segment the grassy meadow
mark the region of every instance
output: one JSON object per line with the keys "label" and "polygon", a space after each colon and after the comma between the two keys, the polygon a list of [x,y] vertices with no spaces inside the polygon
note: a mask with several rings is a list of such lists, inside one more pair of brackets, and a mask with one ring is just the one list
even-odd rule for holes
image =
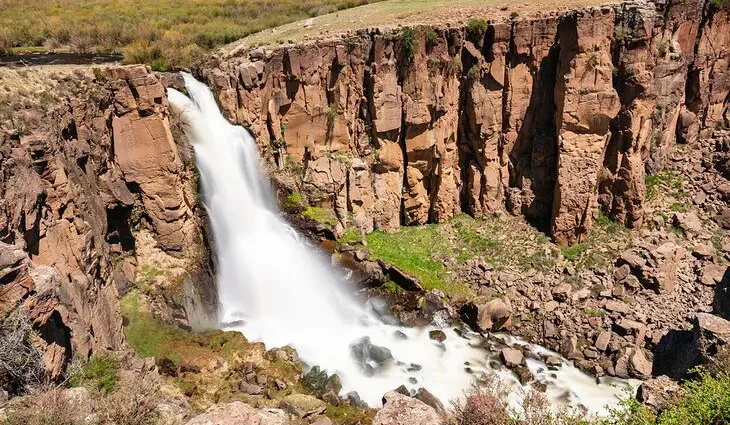
{"label": "grassy meadow", "polygon": [[129,63],[147,63],[158,69],[185,66],[205,56],[207,51],[259,31],[291,22],[374,2],[379,0],[119,0],[0,0],[0,53],[33,52],[41,50],[102,53],[121,52]]}

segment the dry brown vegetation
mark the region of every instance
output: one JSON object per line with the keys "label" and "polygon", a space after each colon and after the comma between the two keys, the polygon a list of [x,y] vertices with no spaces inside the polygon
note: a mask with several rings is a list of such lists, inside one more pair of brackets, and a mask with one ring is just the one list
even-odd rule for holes
{"label": "dry brown vegetation", "polygon": [[260,30],[303,19],[374,2],[379,0],[159,0],[152,2],[145,0],[0,0],[0,51],[32,50],[41,47],[47,50],[62,48],[76,52],[124,52],[126,61],[148,63],[159,69],[184,66],[201,58],[205,51],[233,41]]}

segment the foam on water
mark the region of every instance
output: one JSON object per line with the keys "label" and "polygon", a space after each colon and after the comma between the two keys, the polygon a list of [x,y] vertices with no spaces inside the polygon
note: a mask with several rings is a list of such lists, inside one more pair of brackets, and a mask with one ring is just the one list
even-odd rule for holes
{"label": "foam on water", "polygon": [[[445,403],[463,394],[475,378],[484,373],[497,375],[511,386],[511,402],[516,406],[525,387],[520,384],[513,373],[498,364],[495,351],[486,349],[492,343],[473,332],[443,328],[448,338],[442,343],[431,340],[428,332],[438,327],[408,328],[384,324],[370,309],[354,300],[329,265],[315,255],[316,249],[286,223],[276,205],[269,182],[263,173],[256,142],[244,128],[229,124],[221,113],[210,90],[190,75],[183,74],[190,98],[172,88],[167,92],[172,107],[179,111],[186,122],[185,131],[193,144],[202,184],[202,198],[211,220],[218,264],[217,277],[222,327],[242,331],[249,339],[262,341],[269,347],[289,345],[296,348],[303,361],[340,375],[344,393],[355,390],[370,406],[379,406],[384,393],[401,385],[411,389],[426,388]],[[537,380],[547,385],[547,395],[557,405],[583,405],[593,412],[601,413],[606,405],[614,405],[630,383],[618,380],[601,382],[581,372],[567,362],[557,370],[550,370],[538,359],[529,358],[527,364]],[[364,365],[353,358],[351,345],[367,335],[373,344],[390,348],[394,359],[381,366],[371,362],[376,372],[364,373]],[[500,335],[506,345],[529,345],[522,340]],[[557,355],[541,347],[530,345],[533,353]],[[397,337],[396,331],[404,333],[408,338]]]}

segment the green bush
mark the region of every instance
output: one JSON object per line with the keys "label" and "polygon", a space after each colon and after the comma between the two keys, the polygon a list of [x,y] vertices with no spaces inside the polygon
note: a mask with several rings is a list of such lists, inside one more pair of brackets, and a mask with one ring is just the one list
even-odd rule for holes
{"label": "green bush", "polygon": [[482,19],[475,19],[468,22],[468,31],[473,35],[481,35],[485,33],[489,26],[488,22]]}
{"label": "green bush", "polygon": [[418,43],[416,31],[410,27],[404,27],[400,34],[400,39],[401,45],[408,61],[412,60],[418,52]]}
{"label": "green bush", "polygon": [[78,387],[83,386],[100,392],[103,394],[108,394],[116,389],[119,379],[118,371],[119,365],[118,361],[108,356],[102,355],[94,355],[80,367],[80,369],[73,372],[69,378],[69,387]]}

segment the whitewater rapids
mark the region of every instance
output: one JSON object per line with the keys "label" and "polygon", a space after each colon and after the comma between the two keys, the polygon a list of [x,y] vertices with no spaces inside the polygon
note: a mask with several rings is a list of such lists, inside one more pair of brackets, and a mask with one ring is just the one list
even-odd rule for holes
{"label": "whitewater rapids", "polygon": [[[269,181],[263,173],[257,145],[246,129],[230,124],[222,115],[210,90],[190,75],[183,74],[189,97],[173,89],[168,90],[169,101],[186,122],[185,132],[193,144],[201,181],[202,200],[211,220],[218,264],[217,283],[220,301],[221,327],[242,332],[247,338],[264,342],[268,348],[288,345],[294,347],[305,363],[339,375],[345,392],[356,391],[365,402],[374,407],[380,406],[382,394],[403,385],[412,390],[424,387],[448,406],[449,401],[462,396],[480,374],[495,374],[511,387],[510,402],[516,407],[528,386],[521,385],[513,373],[499,364],[496,353],[485,348],[490,344],[478,334],[437,327],[409,328],[385,324],[347,292],[329,265],[315,255],[316,249],[287,224],[277,207]],[[539,360],[527,357],[527,365],[537,381],[546,385],[548,398],[556,405],[585,406],[589,412],[601,414],[607,405],[614,405],[631,385],[623,380],[598,380],[581,372],[566,360],[558,370],[550,370]],[[370,362],[376,372],[363,373],[363,363],[354,360],[350,345],[367,336],[373,344],[391,349],[393,360],[379,366]],[[558,355],[541,347],[504,335],[505,344],[516,346],[529,345],[532,353]],[[440,329],[448,336],[442,344],[429,339],[429,330]]]}

